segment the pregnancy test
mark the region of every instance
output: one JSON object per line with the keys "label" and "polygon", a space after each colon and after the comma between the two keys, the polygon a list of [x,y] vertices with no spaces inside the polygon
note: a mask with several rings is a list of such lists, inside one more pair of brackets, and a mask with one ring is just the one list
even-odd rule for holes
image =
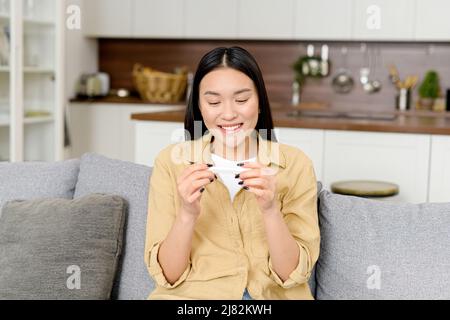
{"label": "pregnancy test", "polygon": [[245,168],[239,167],[234,168],[230,167],[212,167],[208,169],[216,174],[219,173],[240,173],[244,171],[246,171],[250,170]]}

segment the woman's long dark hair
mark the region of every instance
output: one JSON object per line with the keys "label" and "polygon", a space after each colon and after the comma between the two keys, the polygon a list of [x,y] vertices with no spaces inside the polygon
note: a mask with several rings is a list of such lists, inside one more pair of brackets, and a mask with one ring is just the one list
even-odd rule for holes
{"label": "woman's long dark hair", "polygon": [[[219,47],[209,52],[201,59],[194,78],[185,116],[184,126],[186,131],[186,139],[194,140],[199,138],[204,135],[207,129],[200,111],[199,104],[199,95],[200,83],[205,76],[216,69],[224,67],[232,68],[245,74],[252,80],[257,90],[259,103],[260,112],[257,124],[255,130],[260,133],[262,138],[271,141],[277,141],[273,131],[274,127],[267,93],[261,71],[254,57],[247,51],[240,47],[230,47],[232,48]],[[201,130],[194,130],[194,124],[201,122],[202,126]]]}

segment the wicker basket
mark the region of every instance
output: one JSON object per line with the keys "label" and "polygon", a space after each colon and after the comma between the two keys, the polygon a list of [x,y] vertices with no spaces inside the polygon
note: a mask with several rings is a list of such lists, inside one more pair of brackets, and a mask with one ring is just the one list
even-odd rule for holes
{"label": "wicker basket", "polygon": [[136,64],[133,69],[133,79],[135,87],[144,101],[155,103],[174,103],[182,101],[186,92],[187,82],[187,72],[183,71],[179,74],[175,74],[160,72],[153,69]]}

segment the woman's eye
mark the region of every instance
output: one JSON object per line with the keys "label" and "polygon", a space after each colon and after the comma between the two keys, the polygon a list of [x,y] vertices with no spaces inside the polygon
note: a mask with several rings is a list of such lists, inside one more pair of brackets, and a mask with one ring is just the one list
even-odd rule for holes
{"label": "woman's eye", "polygon": [[220,102],[209,102],[209,105],[216,106],[220,104]]}
{"label": "woman's eye", "polygon": [[245,100],[236,100],[236,102],[242,104],[247,102],[249,100],[247,99]]}

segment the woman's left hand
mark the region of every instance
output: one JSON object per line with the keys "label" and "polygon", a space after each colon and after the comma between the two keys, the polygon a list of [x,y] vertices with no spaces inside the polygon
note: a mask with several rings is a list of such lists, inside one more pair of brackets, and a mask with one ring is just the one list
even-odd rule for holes
{"label": "woman's left hand", "polygon": [[245,163],[245,165],[241,167],[248,170],[241,172],[238,179],[243,182],[243,187],[249,192],[255,194],[259,207],[263,213],[267,212],[275,208],[276,186],[276,170],[266,167],[259,163],[255,162]]}

